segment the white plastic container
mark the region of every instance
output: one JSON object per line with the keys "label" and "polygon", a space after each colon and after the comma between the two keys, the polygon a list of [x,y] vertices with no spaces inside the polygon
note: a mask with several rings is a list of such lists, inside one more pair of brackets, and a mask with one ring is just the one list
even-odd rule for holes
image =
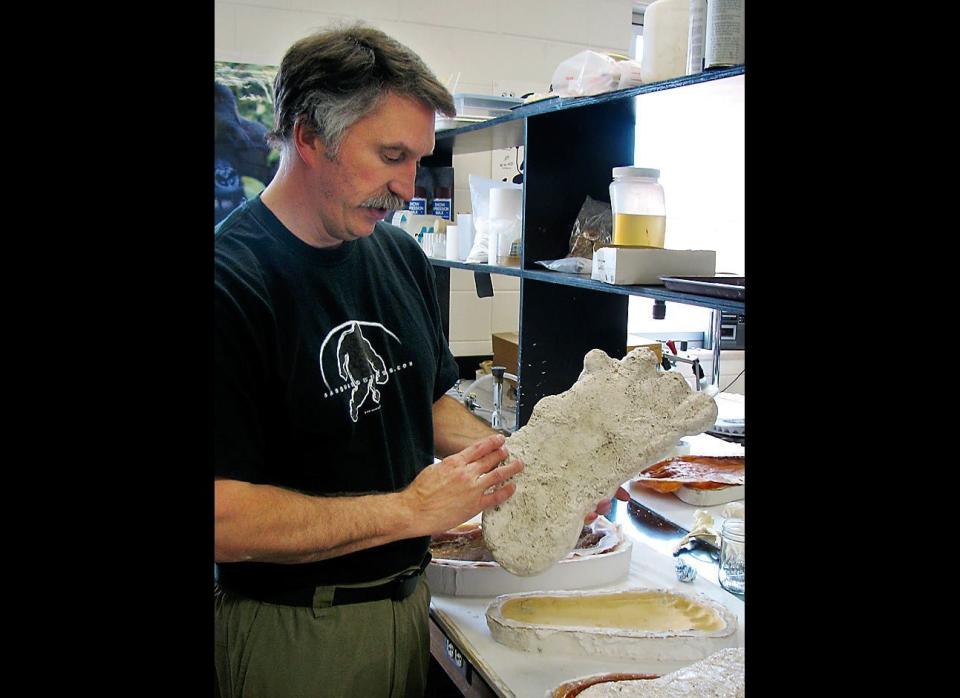
{"label": "white plastic container", "polygon": [[459,242],[459,231],[457,225],[450,225],[448,224],[446,228],[446,241],[445,258],[449,260],[458,260]]}
{"label": "white plastic container", "polygon": [[658,180],[660,173],[658,169],[635,167],[617,167],[612,169],[613,181],[610,186],[610,197],[613,216],[613,244],[617,246],[664,248],[666,221],[666,215],[664,191]]}
{"label": "white plastic container", "polygon": [[689,29],[689,0],[657,0],[648,6],[644,14],[643,47],[641,62],[641,76],[644,83],[654,82],[685,75],[687,63],[687,44]]}
{"label": "white plastic container", "polygon": [[472,214],[459,213],[457,216],[457,223],[459,243],[457,259],[464,262],[469,256],[473,244],[474,234]]}

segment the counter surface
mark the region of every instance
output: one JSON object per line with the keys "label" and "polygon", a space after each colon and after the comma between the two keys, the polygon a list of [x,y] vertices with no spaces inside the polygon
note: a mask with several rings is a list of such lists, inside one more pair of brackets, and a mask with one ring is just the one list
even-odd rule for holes
{"label": "counter surface", "polygon": [[[434,644],[434,655],[447,670],[464,674],[478,673],[495,694],[503,697],[540,698],[563,681],[590,674],[617,671],[645,672],[663,674],[686,665],[691,662],[642,662],[634,660],[566,655],[550,656],[528,653],[499,644],[491,637],[484,614],[492,598],[451,597],[437,594],[432,597],[430,618],[451,643],[446,653],[436,651],[444,642]],[[628,578],[619,583],[598,588],[616,590],[638,587],[668,588],[687,593],[700,593],[725,605],[738,618],[737,645],[744,646],[745,603],[721,588],[716,577],[716,566],[696,561],[697,577],[691,584],[677,581],[671,550],[678,537],[672,539],[649,537],[632,522],[627,503],[617,502],[611,514],[612,519],[622,524],[625,532],[634,541]],[[630,486],[631,497],[687,530],[691,527],[696,508],[674,497]],[[742,454],[744,447],[705,435],[686,437],[691,444],[691,453],[699,455]],[[469,668],[457,667],[449,656],[458,654],[469,664]],[[705,508],[719,520],[723,505]],[[483,695],[487,687],[480,686],[475,695]]]}

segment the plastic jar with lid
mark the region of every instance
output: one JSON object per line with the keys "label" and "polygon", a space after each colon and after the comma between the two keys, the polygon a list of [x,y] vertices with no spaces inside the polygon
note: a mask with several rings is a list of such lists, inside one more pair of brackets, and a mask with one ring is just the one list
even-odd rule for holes
{"label": "plastic jar with lid", "polygon": [[664,191],[658,180],[661,171],[654,168],[628,167],[617,167],[612,169],[613,181],[610,186],[610,196],[613,218],[613,244],[620,246],[664,248],[666,217]]}
{"label": "plastic jar with lid", "polygon": [[644,13],[643,44],[641,59],[641,79],[644,84],[686,75],[690,9],[689,0],[656,0],[647,7]]}

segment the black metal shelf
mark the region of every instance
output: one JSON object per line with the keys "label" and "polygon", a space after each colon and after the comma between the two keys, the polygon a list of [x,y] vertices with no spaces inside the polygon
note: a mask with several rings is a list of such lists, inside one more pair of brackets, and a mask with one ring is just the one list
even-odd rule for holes
{"label": "black metal shelf", "polygon": [[730,68],[713,70],[610,92],[580,97],[559,97],[542,100],[514,108],[510,113],[486,120],[435,132],[437,151],[447,151],[453,146],[457,152],[479,152],[524,144],[524,120],[552,113],[634,98],[641,95],[724,79],[744,74],[744,65]]}
{"label": "black metal shelf", "polygon": [[745,310],[745,302],[703,295],[671,291],[660,285],[616,285],[594,280],[587,276],[569,273],[533,270],[484,264],[479,264],[431,258],[431,263],[438,266],[462,269],[477,272],[508,275],[548,283],[576,287],[613,294],[644,297],[742,314]]}
{"label": "black metal shelf", "polygon": [[735,300],[710,296],[672,291],[660,285],[616,285],[595,280],[583,275],[549,271],[523,270],[523,277],[545,282],[573,286],[617,294],[639,296],[738,313],[744,313],[744,302]]}
{"label": "black metal shelf", "polygon": [[455,268],[478,272],[493,274],[499,274],[517,277],[522,276],[520,267],[515,267],[503,266],[480,263],[470,263],[430,257],[430,262],[436,266]]}
{"label": "black metal shelf", "polygon": [[[437,132],[434,154],[423,163],[451,167],[454,155],[524,145],[522,268],[431,259],[436,278],[445,332],[449,333],[450,269],[474,271],[478,290],[485,297],[492,291],[488,273],[520,277],[517,426],[525,426],[540,399],[567,390],[582,372],[584,355],[592,349],[600,349],[616,359],[624,356],[630,295],[744,314],[744,301],[669,290],[660,285],[611,285],[581,275],[555,272],[535,267],[534,261],[560,259],[569,252],[569,229],[587,195],[598,201],[608,201],[611,169],[634,162],[636,115],[645,95],[744,75],[743,65],[586,97],[549,99],[521,106],[498,118]],[[724,90],[703,89],[701,96],[707,113],[711,98]]]}

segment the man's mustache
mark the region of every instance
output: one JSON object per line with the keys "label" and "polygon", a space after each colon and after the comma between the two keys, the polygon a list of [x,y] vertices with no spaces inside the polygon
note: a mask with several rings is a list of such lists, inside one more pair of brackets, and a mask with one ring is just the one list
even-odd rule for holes
{"label": "man's mustache", "polygon": [[408,202],[405,199],[390,192],[386,191],[374,196],[360,204],[360,207],[381,209],[394,210],[401,210],[405,208]]}

